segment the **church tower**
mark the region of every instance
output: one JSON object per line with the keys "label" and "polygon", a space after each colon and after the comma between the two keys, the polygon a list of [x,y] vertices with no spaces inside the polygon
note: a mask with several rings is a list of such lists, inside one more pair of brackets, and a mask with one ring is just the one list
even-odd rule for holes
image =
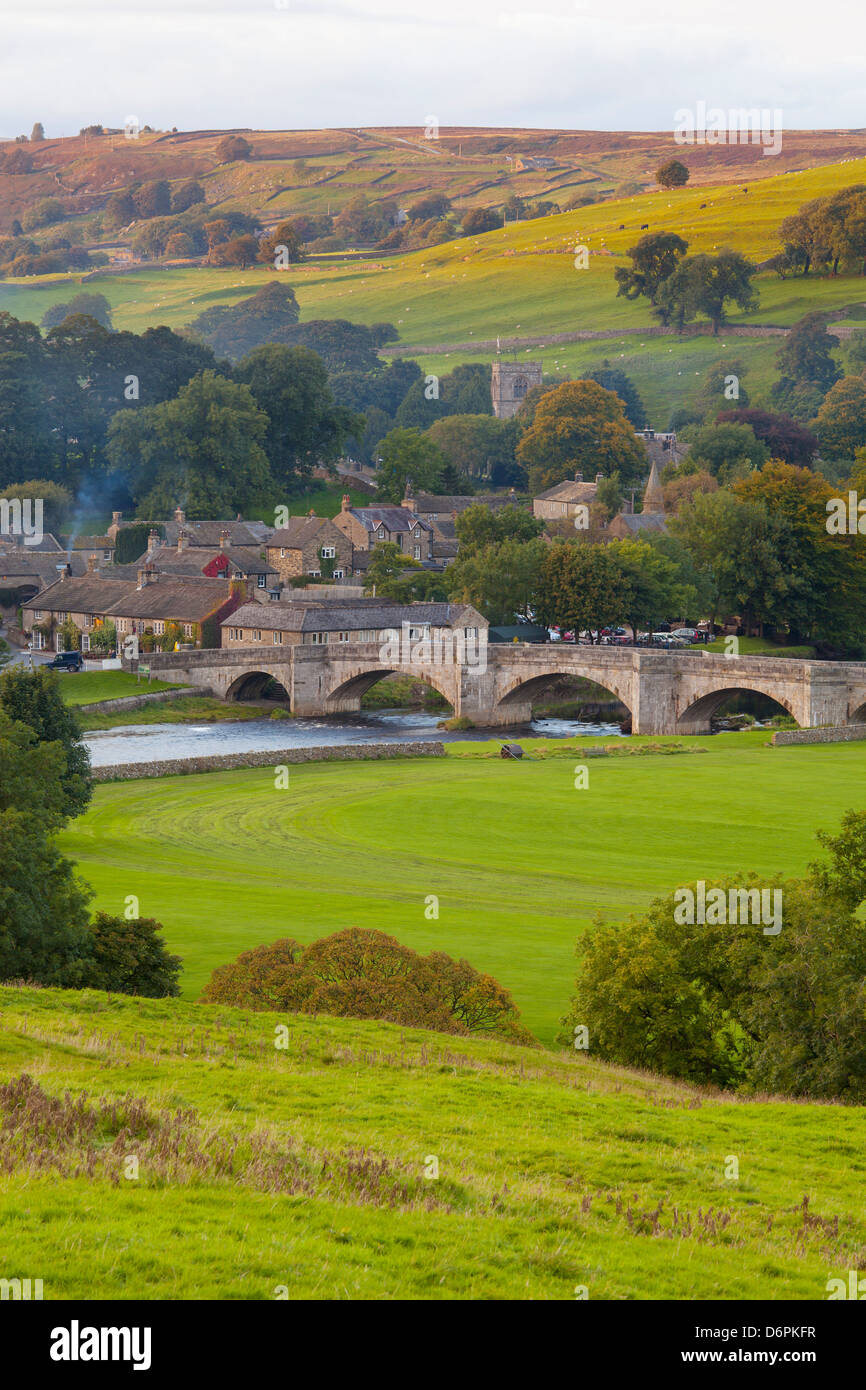
{"label": "church tower", "polygon": [[505,362],[498,358],[492,363],[491,393],[494,415],[500,419],[508,419],[516,414],[531,387],[542,384],[542,361]]}
{"label": "church tower", "polygon": [[645,490],[643,498],[643,514],[663,514],[665,509],[664,504],[663,490],[655,460],[653,460],[648,481]]}

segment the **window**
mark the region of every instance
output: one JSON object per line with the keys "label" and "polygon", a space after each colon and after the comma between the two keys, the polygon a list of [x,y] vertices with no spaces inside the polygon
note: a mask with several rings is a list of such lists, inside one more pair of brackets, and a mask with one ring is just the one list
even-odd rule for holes
{"label": "window", "polygon": [[311,634],[312,645],[323,645],[328,643],[328,633],[324,632],[315,632]]}
{"label": "window", "polygon": [[191,638],[193,635],[193,628],[192,624],[184,624],[183,629],[184,635]]}
{"label": "window", "polygon": [[164,621],[154,621],[154,635],[163,635],[165,631],[165,626]]}
{"label": "window", "polygon": [[409,627],[409,640],[414,641],[429,637],[430,631],[430,627],[428,623],[421,627]]}
{"label": "window", "polygon": [[253,639],[256,641],[261,641],[262,637],[261,630],[253,630]]}
{"label": "window", "polygon": [[282,644],[283,638],[283,633],[280,631],[274,630],[273,635],[273,644],[275,645]]}
{"label": "window", "polygon": [[342,631],[337,633],[337,638],[338,642],[349,642],[350,638],[350,634],[348,631],[342,632]]}
{"label": "window", "polygon": [[415,545],[413,551],[414,557],[417,561],[421,559],[421,549],[420,545]]}
{"label": "window", "polygon": [[259,574],[257,577],[257,587],[263,590],[266,586],[266,574]]}
{"label": "window", "polygon": [[334,569],[333,579],[344,579],[344,571],[341,569]]}
{"label": "window", "polygon": [[321,570],[313,569],[308,571],[309,577],[321,577]]}
{"label": "window", "polygon": [[334,546],[323,546],[321,550],[321,557],[324,559],[333,559],[336,555],[336,550]]}
{"label": "window", "polygon": [[89,628],[95,625],[95,615],[89,614],[85,616],[85,626]]}
{"label": "window", "polygon": [[284,558],[286,554],[286,550],[285,547],[281,547],[280,552],[280,558]]}

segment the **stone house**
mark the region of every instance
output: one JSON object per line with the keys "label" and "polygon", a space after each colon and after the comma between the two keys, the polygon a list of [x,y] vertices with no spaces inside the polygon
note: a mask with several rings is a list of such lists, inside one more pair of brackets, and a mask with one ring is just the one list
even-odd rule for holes
{"label": "stone house", "polygon": [[78,629],[81,650],[88,651],[93,630],[112,621],[119,639],[132,634],[161,637],[172,623],[180,627],[184,640],[198,646],[219,644],[219,622],[248,599],[247,586],[203,577],[170,578],[145,565],[138,571],[138,581],[104,578],[95,572],[80,579],[63,576],[22,606],[22,625],[37,649],[63,650],[63,637],[59,630],[69,620]]}
{"label": "stone house", "polygon": [[404,623],[408,624],[409,640],[418,642],[427,636],[464,631],[468,639],[476,639],[489,628],[487,621],[472,605],[441,602],[409,604],[386,603],[372,598],[345,604],[335,601],[320,604],[278,602],[261,607],[246,603],[222,622],[222,648],[310,645],[316,646],[361,642],[382,645],[396,632],[402,633]]}
{"label": "stone house", "polygon": [[249,581],[257,599],[262,602],[279,596],[280,580],[278,572],[268,559],[262,546],[249,547],[232,545],[228,528],[223,528],[216,548],[205,546],[191,546],[187,530],[180,530],[175,547],[163,544],[156,530],[151,531],[146,559],[148,565],[160,573],[177,577],[199,577],[227,579],[234,581]]}
{"label": "stone house", "polygon": [[303,576],[317,577],[324,576],[339,580],[351,578],[354,572],[354,547],[352,539],[331,520],[310,514],[304,517],[291,517],[287,526],[274,532],[267,544],[268,563],[284,584]]}
{"label": "stone house", "polygon": [[550,520],[570,519],[578,516],[580,507],[589,507],[595,500],[599,483],[604,475],[597,472],[595,482],[584,482],[582,473],[578,470],[572,480],[567,480],[553,486],[533,499],[533,514],[537,519]]}
{"label": "stone house", "polygon": [[352,542],[356,551],[368,550],[381,543],[394,543],[406,554],[424,564],[432,560],[433,527],[406,506],[385,505],[353,508],[349,496],[344,494],[341,511],[332,523]]}

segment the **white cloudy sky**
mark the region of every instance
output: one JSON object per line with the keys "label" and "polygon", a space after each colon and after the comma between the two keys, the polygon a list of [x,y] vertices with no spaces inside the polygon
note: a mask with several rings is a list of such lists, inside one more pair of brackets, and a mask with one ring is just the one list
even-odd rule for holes
{"label": "white cloudy sky", "polygon": [[120,126],[130,114],[159,127],[245,126],[274,129],[350,125],[418,125],[434,114],[442,125],[513,125],[626,129],[670,129],[677,109],[702,100],[711,106],[781,108],[786,128],[866,126],[866,20],[855,0],[787,0],[718,0],[696,4],[681,0],[397,0],[0,0],[0,135],[16,134],[42,119],[48,136],[72,133],[91,121]]}

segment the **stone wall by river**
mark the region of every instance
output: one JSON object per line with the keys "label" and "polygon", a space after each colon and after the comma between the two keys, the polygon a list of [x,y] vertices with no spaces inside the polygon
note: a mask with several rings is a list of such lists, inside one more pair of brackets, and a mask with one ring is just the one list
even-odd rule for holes
{"label": "stone wall by river", "polygon": [[338,745],[295,747],[277,750],[255,751],[93,768],[93,780],[99,782],[198,774],[213,771],[249,767],[269,767],[318,761],[332,761],[437,757],[446,755],[444,743],[437,741],[420,741],[408,743],[365,743]]}

